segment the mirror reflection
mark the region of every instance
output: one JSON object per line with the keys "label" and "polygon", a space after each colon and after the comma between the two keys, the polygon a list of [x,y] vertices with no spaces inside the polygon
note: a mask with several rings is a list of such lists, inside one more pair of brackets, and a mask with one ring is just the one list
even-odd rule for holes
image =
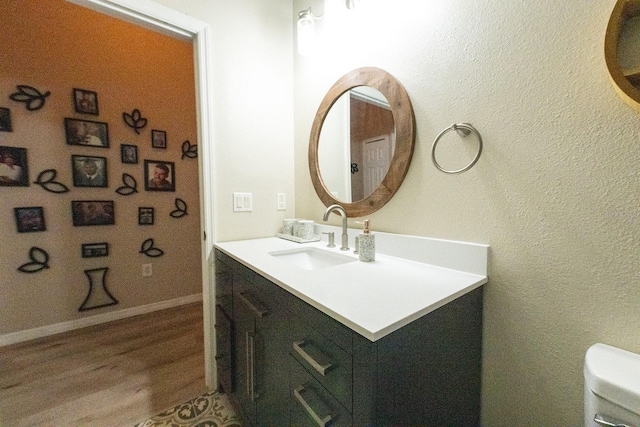
{"label": "mirror reflection", "polygon": [[388,172],[395,149],[396,141],[393,115],[388,101],[379,90],[366,86],[358,86],[342,94],[331,107],[323,124],[318,145],[318,159],[320,172],[327,189],[336,200],[349,203],[364,199],[372,194],[381,183]]}

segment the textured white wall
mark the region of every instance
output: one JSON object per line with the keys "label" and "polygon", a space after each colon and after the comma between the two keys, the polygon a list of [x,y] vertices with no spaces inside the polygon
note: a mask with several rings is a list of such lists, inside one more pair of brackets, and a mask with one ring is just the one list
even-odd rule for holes
{"label": "textured white wall", "polygon": [[[308,137],[315,111],[327,89],[343,74],[356,67],[377,66],[395,75],[407,90],[413,102],[417,123],[417,145],[410,171],[399,193],[382,209],[370,217],[375,230],[491,244],[490,281],[485,290],[482,420],[485,427],[514,426],[582,426],[582,364],[585,351],[594,342],[603,342],[640,353],[640,268],[637,262],[640,254],[640,116],[618,98],[609,82],[603,56],[604,31],[615,1],[431,0],[365,0],[339,23],[318,22],[321,50],[312,58],[295,57],[295,160],[297,216],[321,221],[323,209],[308,178],[307,151]],[[430,158],[431,143],[441,130],[457,122],[471,122],[484,137],[485,149],[477,165],[462,175],[446,175],[435,169]],[[462,167],[474,155],[473,150],[453,149],[461,142],[453,133],[443,139],[443,163],[453,167]],[[311,6],[321,14],[323,3],[317,0],[294,0],[294,13]]]}
{"label": "textured white wall", "polygon": [[[213,117],[214,122],[215,166],[215,200],[214,211],[218,242],[275,235],[281,225],[281,220],[294,214],[293,152],[292,101],[293,97],[292,32],[293,24],[290,0],[269,1],[259,0],[230,1],[226,0],[153,0],[159,3],[210,24],[212,38],[213,88],[215,95]],[[253,212],[233,213],[232,192],[253,193]],[[288,202],[287,211],[276,211],[276,195],[280,192],[286,193]]]}

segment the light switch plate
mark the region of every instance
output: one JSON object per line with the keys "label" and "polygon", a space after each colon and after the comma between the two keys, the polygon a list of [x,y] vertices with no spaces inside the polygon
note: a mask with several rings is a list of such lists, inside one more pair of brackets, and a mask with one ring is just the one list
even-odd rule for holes
{"label": "light switch plate", "polygon": [[252,193],[233,193],[233,212],[248,212],[252,211]]}

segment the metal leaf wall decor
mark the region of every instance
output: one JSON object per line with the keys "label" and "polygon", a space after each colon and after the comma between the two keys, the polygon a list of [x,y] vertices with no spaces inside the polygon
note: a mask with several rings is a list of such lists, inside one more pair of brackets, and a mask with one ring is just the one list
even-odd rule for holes
{"label": "metal leaf wall decor", "polygon": [[176,197],[175,201],[175,205],[176,209],[171,212],[170,211],[170,216],[174,218],[180,218],[187,215],[187,204],[181,199]]}
{"label": "metal leaf wall decor", "polygon": [[138,109],[134,109],[131,114],[126,113],[128,112],[123,112],[122,115],[124,122],[130,127],[138,134],[140,134],[140,129],[143,129],[147,124],[147,119],[143,117]]}
{"label": "metal leaf wall decor", "polygon": [[65,185],[55,180],[57,176],[57,171],[54,169],[46,169],[39,173],[35,182],[33,183],[39,185],[45,190],[50,192],[59,194],[69,192],[69,188]]}
{"label": "metal leaf wall decor", "polygon": [[154,243],[153,238],[149,238],[142,243],[141,250],[138,252],[152,258],[163,256],[165,252],[158,248],[154,248]]}
{"label": "metal leaf wall decor", "polygon": [[46,93],[42,93],[37,89],[27,85],[17,85],[18,92],[16,92],[10,95],[10,99],[17,102],[21,102],[25,103],[26,109],[29,111],[33,111],[41,109],[44,106],[46,98],[52,93],[49,91],[44,92]]}
{"label": "metal leaf wall decor", "polygon": [[185,140],[182,145],[182,154],[181,159],[184,159],[185,157],[190,158],[197,158],[197,144],[191,144],[189,140]]}
{"label": "metal leaf wall decor", "polygon": [[120,194],[125,196],[133,194],[138,192],[137,187],[137,182],[133,176],[123,172],[122,177],[123,185],[116,189],[116,193]]}
{"label": "metal leaf wall decor", "polygon": [[30,248],[29,257],[31,261],[24,264],[18,267],[18,271],[25,273],[36,273],[46,269],[50,268],[48,264],[49,260],[49,256],[47,252],[40,248],[34,246]]}

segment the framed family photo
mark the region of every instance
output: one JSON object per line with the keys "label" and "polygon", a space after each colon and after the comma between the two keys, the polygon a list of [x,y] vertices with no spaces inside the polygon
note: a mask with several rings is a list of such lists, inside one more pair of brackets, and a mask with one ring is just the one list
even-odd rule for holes
{"label": "framed family photo", "polygon": [[0,107],[0,131],[7,132],[12,132],[11,110],[8,108],[4,108]]}
{"label": "framed family photo", "polygon": [[96,92],[86,90],[82,89],[73,88],[73,98],[75,111],[78,113],[95,115],[99,115],[98,104],[98,97]]}
{"label": "framed family photo", "polygon": [[138,164],[138,147],[135,145],[121,144],[121,162],[124,164]]}
{"label": "framed family photo", "polygon": [[25,148],[2,146],[0,146],[0,186],[29,186],[27,158],[27,151]]}
{"label": "framed family photo", "polygon": [[94,121],[69,118],[64,118],[66,141],[68,145],[72,145],[89,146],[107,148],[109,147],[109,140],[108,127],[107,123]]}
{"label": "framed family photo", "polygon": [[166,149],[167,147],[167,135],[166,131],[158,130],[152,130],[151,139],[152,137],[152,146],[153,148],[157,148]]}
{"label": "framed family photo", "polygon": [[171,162],[152,160],[144,160],[145,188],[146,191],[164,191],[175,192],[175,163]]}
{"label": "framed family photo", "polygon": [[107,159],[104,157],[82,156],[76,155],[72,155],[73,183],[75,187],[107,187]]}
{"label": "framed family photo", "polygon": [[16,207],[14,211],[17,229],[18,233],[33,232],[38,232],[46,230],[43,208],[41,207]]}
{"label": "framed family photo", "polygon": [[82,200],[80,201],[72,201],[72,217],[74,226],[86,226],[107,225],[111,225],[115,224],[114,205],[114,201],[86,200]]}
{"label": "framed family photo", "polygon": [[138,224],[141,225],[153,225],[154,223],[154,208],[152,207],[139,207],[138,210]]}
{"label": "framed family photo", "polygon": [[82,244],[81,247],[82,258],[104,257],[109,255],[109,246],[107,242],[102,242],[100,243],[92,243]]}

